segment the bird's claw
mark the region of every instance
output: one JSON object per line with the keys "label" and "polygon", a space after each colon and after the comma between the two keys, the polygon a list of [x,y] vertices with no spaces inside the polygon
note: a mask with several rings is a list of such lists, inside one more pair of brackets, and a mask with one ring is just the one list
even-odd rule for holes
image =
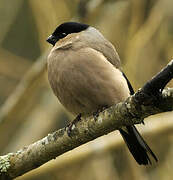
{"label": "bird's claw", "polygon": [[93,114],[94,119],[96,120],[98,117],[100,112],[101,112],[108,108],[108,106],[104,106],[102,107],[95,112]]}
{"label": "bird's claw", "polygon": [[73,129],[74,126],[75,128],[75,123],[76,123],[81,120],[81,112],[72,122],[68,124],[66,128],[67,132],[67,134],[70,138],[71,137],[71,133]]}

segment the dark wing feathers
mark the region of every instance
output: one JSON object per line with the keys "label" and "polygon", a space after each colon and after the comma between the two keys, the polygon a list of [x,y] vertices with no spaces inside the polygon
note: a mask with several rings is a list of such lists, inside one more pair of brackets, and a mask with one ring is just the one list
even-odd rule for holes
{"label": "dark wing feathers", "polygon": [[[157,163],[158,159],[157,158],[145,141],[139,133],[135,126],[127,126],[120,129],[120,132],[129,150],[135,159],[138,163],[140,165],[144,165],[151,164],[151,161],[147,153],[148,153],[154,158]],[[130,92],[131,95],[135,94],[134,93],[134,91],[129,81],[123,72],[123,75],[125,78],[127,82]]]}

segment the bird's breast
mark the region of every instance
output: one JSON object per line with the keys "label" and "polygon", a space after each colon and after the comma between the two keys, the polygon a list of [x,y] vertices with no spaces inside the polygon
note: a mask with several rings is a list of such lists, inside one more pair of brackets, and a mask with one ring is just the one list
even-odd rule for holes
{"label": "bird's breast", "polygon": [[72,50],[74,49],[62,50],[56,51],[51,54],[48,59],[48,78],[51,86],[55,94],[63,105],[67,108],[67,110],[75,114],[83,113],[84,114],[90,114],[96,111],[100,108],[104,106],[110,106],[114,104],[124,100],[129,96],[129,92],[128,87],[126,81],[122,75],[121,71],[116,68],[100,53],[90,48],[84,48],[77,51]]}

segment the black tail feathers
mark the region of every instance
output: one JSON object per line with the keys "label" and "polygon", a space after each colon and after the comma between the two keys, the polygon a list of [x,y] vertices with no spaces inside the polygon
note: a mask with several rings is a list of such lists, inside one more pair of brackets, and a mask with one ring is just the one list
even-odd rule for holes
{"label": "black tail feathers", "polygon": [[146,143],[142,137],[137,130],[135,126],[127,126],[121,129],[120,128],[120,132],[126,144],[127,144],[128,148],[135,159],[138,163],[139,165],[143,165],[152,164],[150,159],[147,153],[148,153],[154,158],[156,162],[158,161],[157,158],[150,148]]}

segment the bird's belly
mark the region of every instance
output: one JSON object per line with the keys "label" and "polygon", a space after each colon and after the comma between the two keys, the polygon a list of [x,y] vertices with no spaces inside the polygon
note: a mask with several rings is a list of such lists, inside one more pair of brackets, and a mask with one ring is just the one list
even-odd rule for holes
{"label": "bird's belly", "polygon": [[117,103],[122,101],[129,96],[129,92],[127,84],[120,71],[112,66],[113,69],[110,69],[102,65],[96,64],[88,64],[88,62],[84,62],[72,63],[68,62],[68,65],[62,66],[60,71],[55,73],[51,73],[48,68],[49,80],[52,88],[55,94],[58,98],[60,102],[64,105],[66,109],[76,115],[80,113],[85,114],[91,114],[101,108],[105,106],[110,106]]}

